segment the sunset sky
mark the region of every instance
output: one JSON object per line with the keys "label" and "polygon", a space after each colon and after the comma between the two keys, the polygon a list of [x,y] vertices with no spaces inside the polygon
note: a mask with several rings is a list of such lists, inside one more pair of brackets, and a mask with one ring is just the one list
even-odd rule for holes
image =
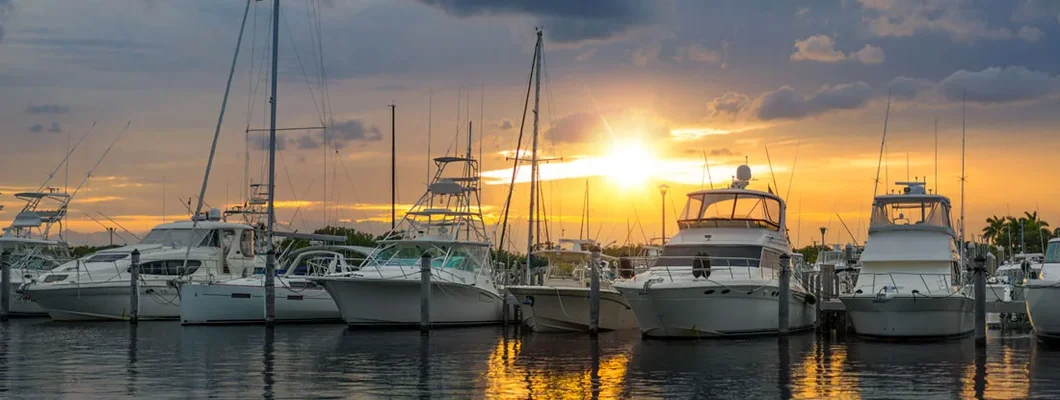
{"label": "sunset sky", "polygon": [[[484,210],[492,227],[506,194],[523,107],[537,26],[545,36],[540,140],[542,156],[563,158],[542,166],[545,203],[553,237],[577,237],[585,186],[588,181],[592,237],[604,243],[660,237],[660,184],[672,187],[666,203],[669,235],[686,193],[705,186],[705,157],[714,185],[726,185],[746,158],[756,177],[750,188],[771,188],[787,200],[791,237],[799,247],[819,238],[818,227],[829,226],[829,243],[852,241],[835,215],[839,214],[860,242],[865,238],[888,95],[891,100],[884,178],[891,182],[926,176],[929,186],[952,198],[959,217],[962,95],[967,100],[967,216],[969,232],[979,233],[985,217],[1038,209],[1044,220],[1060,224],[1060,203],[1054,202],[1060,113],[1060,1],[863,0],[857,1],[543,0],[281,0],[279,127],[330,126],[328,149],[319,130],[282,132],[277,177],[278,220],[300,231],[331,223],[382,233],[389,225],[390,103],[397,104],[398,211],[414,202],[425,190],[428,144],[433,157],[465,150],[468,119],[474,125],[474,152],[484,153]],[[88,217],[103,213],[136,233],[189,215],[181,202],[198,193],[245,5],[241,0],[168,1],[164,0],[0,0],[0,205],[0,219],[11,220],[21,205],[11,194],[37,188],[86,130],[97,124],[72,158],[68,182],[74,187],[127,122],[131,127],[74,200],[68,219],[72,244],[104,242],[103,228]],[[261,133],[252,133],[248,144],[244,130],[267,128],[267,48],[271,1],[252,3],[206,201],[215,207],[242,202],[245,154],[249,148],[251,182],[263,181]],[[512,217],[515,243],[525,242],[528,172],[517,182]],[[938,119],[938,177],[935,173],[934,120]],[[50,185],[64,186],[62,169]]]}

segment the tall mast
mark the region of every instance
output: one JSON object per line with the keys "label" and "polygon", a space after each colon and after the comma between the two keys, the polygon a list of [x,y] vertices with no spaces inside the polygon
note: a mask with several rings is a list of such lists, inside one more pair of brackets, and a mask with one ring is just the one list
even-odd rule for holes
{"label": "tall mast", "polygon": [[396,103],[389,104],[390,109],[391,107],[392,137],[391,171],[391,230],[394,231],[396,224],[396,116]]}
{"label": "tall mast", "polygon": [[966,125],[965,121],[966,113],[965,109],[966,105],[966,99],[965,101],[966,92],[962,96],[962,120],[961,175],[961,196],[960,239],[959,245],[960,247],[960,256],[961,266],[964,267],[966,253],[965,236],[965,163]]}
{"label": "tall mast", "polygon": [[534,240],[533,236],[534,230],[534,215],[536,195],[536,188],[538,169],[537,151],[538,147],[539,118],[540,90],[541,79],[542,51],[543,44],[542,36],[543,32],[539,29],[537,32],[535,68],[535,99],[533,115],[533,131],[531,161],[530,200],[529,204],[528,221],[527,263],[526,276],[526,283],[530,285],[530,269],[532,265],[532,255]]}
{"label": "tall mast", "polygon": [[939,119],[935,118],[934,123],[934,167],[935,169],[933,178],[935,182],[935,194],[939,194],[938,189],[938,183],[939,179],[938,172],[938,120]]}
{"label": "tall mast", "polygon": [[276,137],[277,87],[278,66],[279,24],[280,0],[274,0],[273,5],[271,79],[269,146],[269,159],[267,209],[267,226],[266,237],[268,249],[266,257],[266,264],[264,281],[265,295],[265,319],[266,325],[270,326],[274,323],[275,317],[275,254],[273,246],[274,222],[275,218],[274,209]]}

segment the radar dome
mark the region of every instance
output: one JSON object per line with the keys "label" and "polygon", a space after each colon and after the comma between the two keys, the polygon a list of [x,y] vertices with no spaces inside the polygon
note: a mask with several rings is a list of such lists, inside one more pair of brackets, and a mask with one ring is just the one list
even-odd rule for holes
{"label": "radar dome", "polygon": [[740,165],[737,169],[736,177],[738,180],[747,181],[751,180],[752,176],[750,167],[746,165]]}

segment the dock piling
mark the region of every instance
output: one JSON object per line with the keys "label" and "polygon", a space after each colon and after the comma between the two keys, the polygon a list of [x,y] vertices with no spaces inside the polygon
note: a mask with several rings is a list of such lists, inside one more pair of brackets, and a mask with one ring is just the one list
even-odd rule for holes
{"label": "dock piling", "polygon": [[2,266],[2,276],[0,276],[0,285],[3,285],[0,289],[0,312],[0,321],[7,321],[9,317],[10,313],[11,282],[10,275],[11,271],[10,260],[10,251],[5,251],[0,254],[0,266]]}
{"label": "dock piling", "polygon": [[134,325],[138,323],[139,311],[139,275],[141,262],[140,261],[140,252],[135,248],[131,254],[130,277],[130,293],[129,322]]}
{"label": "dock piling", "polygon": [[265,325],[272,327],[275,323],[275,276],[276,272],[275,269],[276,265],[275,250],[270,248],[266,256],[266,261],[264,281],[265,303]]}
{"label": "dock piling", "polygon": [[600,286],[600,278],[601,254],[599,248],[594,248],[591,253],[590,284],[589,329],[591,335],[597,335],[599,331]]}
{"label": "dock piling", "polygon": [[778,315],[778,334],[782,336],[789,334],[789,304],[791,293],[790,289],[791,269],[791,257],[787,254],[780,255],[781,272],[779,286]]}
{"label": "dock piling", "polygon": [[431,289],[430,285],[431,267],[431,258],[429,254],[425,253],[421,257],[420,269],[421,285],[420,312],[420,331],[425,333],[430,331],[430,305]]}
{"label": "dock piling", "polygon": [[973,276],[974,280],[975,314],[974,313],[975,321],[975,343],[976,347],[985,347],[986,341],[986,278],[985,257],[978,255],[974,260]]}

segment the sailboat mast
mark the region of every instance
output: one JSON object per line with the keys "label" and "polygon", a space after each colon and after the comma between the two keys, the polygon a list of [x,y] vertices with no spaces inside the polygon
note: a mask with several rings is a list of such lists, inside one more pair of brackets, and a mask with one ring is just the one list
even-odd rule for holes
{"label": "sailboat mast", "polygon": [[389,104],[390,109],[391,107],[392,139],[391,168],[391,231],[395,230],[396,222],[396,103]]}
{"label": "sailboat mast", "polygon": [[962,125],[961,170],[961,196],[960,239],[960,256],[961,266],[963,267],[966,261],[965,228],[965,166],[966,128],[965,119],[966,115],[965,108],[965,94],[962,94]]}
{"label": "sailboat mast", "polygon": [[265,295],[265,319],[266,325],[271,326],[275,320],[275,286],[274,288],[276,254],[273,245],[274,223],[275,175],[276,135],[278,57],[279,34],[278,36],[279,24],[280,0],[274,0],[273,5],[271,75],[270,118],[269,139],[269,164],[268,181],[266,237],[268,249],[266,260],[264,283]]}
{"label": "sailboat mast", "polygon": [[537,31],[535,70],[535,97],[533,123],[533,131],[531,161],[530,200],[529,204],[528,221],[527,263],[526,276],[526,283],[530,285],[531,274],[530,269],[532,265],[532,256],[534,240],[533,236],[534,230],[534,215],[536,195],[536,188],[538,168],[537,152],[538,148],[539,114],[542,55],[542,30]]}

